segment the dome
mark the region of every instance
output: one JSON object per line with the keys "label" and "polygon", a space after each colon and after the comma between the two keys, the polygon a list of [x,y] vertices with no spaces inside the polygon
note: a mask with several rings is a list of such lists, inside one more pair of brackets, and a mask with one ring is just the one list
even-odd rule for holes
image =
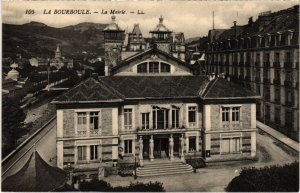
{"label": "dome", "polygon": [[163,24],[163,19],[162,15],[159,19],[159,23],[154,30],[151,31],[151,33],[159,32],[170,33],[172,32]]}
{"label": "dome", "polygon": [[13,69],[9,71],[7,75],[6,79],[18,80],[19,76],[19,72],[17,70]]}
{"label": "dome", "polygon": [[18,64],[14,63],[13,64],[12,63],[10,67],[13,68],[17,68],[18,66]]}
{"label": "dome", "polygon": [[111,17],[112,19],[111,23],[102,31],[124,31],[117,25],[115,21],[116,17],[114,15]]}

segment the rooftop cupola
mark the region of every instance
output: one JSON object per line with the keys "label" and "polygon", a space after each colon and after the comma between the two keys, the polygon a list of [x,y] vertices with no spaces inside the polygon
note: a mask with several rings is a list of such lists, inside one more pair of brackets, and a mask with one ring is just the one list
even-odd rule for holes
{"label": "rooftop cupola", "polygon": [[162,16],[160,16],[159,21],[159,23],[154,30],[150,31],[150,32],[152,35],[153,40],[156,41],[169,41],[171,36],[170,36],[172,32],[173,31],[171,31],[163,24],[163,20],[164,20]]}
{"label": "rooftop cupola", "polygon": [[125,31],[120,28],[116,22],[116,16],[113,15],[111,18],[111,22],[108,26],[104,28],[103,33],[104,33],[104,37],[105,41],[118,41],[123,40],[123,35]]}

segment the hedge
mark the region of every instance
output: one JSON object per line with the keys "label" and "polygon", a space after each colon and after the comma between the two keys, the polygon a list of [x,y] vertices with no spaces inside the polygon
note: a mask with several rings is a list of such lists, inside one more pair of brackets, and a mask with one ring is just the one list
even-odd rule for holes
{"label": "hedge", "polygon": [[273,192],[298,192],[299,188],[299,162],[294,162],[294,163],[281,166],[275,166],[260,168],[246,168],[241,171],[240,175],[234,178],[229,184],[226,189],[226,191],[233,192]]}
{"label": "hedge", "polygon": [[162,183],[158,182],[154,182],[144,183],[140,182],[132,183],[131,182],[129,186],[122,186],[112,187],[110,183],[106,182],[107,181],[92,179],[94,180],[92,180],[88,182],[85,181],[81,182],[79,187],[80,191],[90,191],[109,192],[165,192],[165,190]]}

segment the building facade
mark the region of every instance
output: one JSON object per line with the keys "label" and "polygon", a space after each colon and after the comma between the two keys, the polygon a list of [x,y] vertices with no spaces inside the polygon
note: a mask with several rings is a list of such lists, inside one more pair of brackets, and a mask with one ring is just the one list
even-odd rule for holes
{"label": "building facade", "polygon": [[[133,164],[136,160],[141,167],[149,163],[156,163],[155,160],[177,160],[183,162],[188,158],[202,158],[206,161],[220,161],[240,159],[251,159],[256,156],[256,101],[260,96],[220,76],[212,75],[193,76],[190,66],[158,46],[150,48],[121,61],[115,66],[110,69],[110,76],[98,77],[92,77],[87,79],[52,101],[57,106],[57,167],[62,168],[74,168],[74,175],[90,178],[98,174],[105,167],[114,167],[121,163]],[[109,38],[113,37],[109,32],[105,32]]]}
{"label": "building facade", "polygon": [[[234,21],[234,25],[231,29],[225,30],[210,30],[209,35],[210,42],[206,54],[207,61],[205,67],[207,72],[223,73],[227,76],[230,76],[231,80],[239,83],[263,97],[257,101],[257,118],[264,123],[282,132],[292,138],[298,141],[299,131],[299,35],[299,6],[295,6],[291,8],[273,13],[269,12],[265,12],[260,14],[255,22],[250,17],[248,24],[243,26],[238,26]],[[221,32],[214,37],[215,31]]]}

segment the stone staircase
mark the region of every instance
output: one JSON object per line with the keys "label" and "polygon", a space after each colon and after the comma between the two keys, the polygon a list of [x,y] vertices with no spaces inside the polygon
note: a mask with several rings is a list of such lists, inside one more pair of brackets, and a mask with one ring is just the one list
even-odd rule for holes
{"label": "stone staircase", "polygon": [[173,161],[167,160],[162,161],[158,160],[155,160],[155,161],[147,163],[145,163],[143,167],[139,167],[137,170],[137,176],[140,177],[154,176],[167,175],[178,174],[189,173],[193,172],[193,170],[192,166],[189,165],[180,161],[180,160]]}

